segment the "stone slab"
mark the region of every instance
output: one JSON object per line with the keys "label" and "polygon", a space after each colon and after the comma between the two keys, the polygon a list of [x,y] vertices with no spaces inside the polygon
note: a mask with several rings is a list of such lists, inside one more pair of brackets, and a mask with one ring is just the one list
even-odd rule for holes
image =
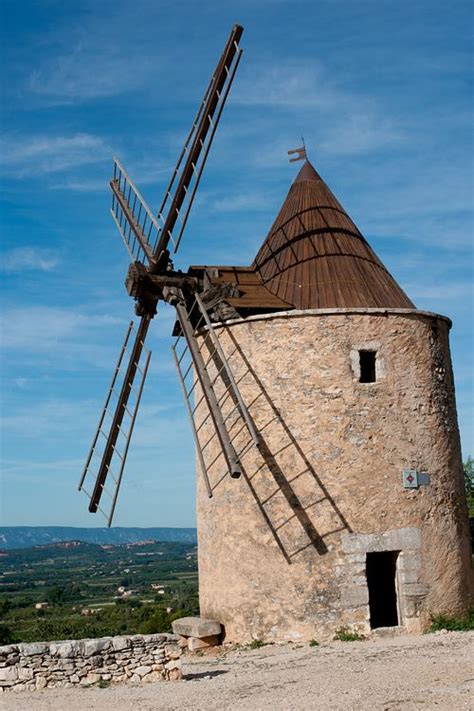
{"label": "stone slab", "polygon": [[214,635],[200,638],[192,637],[188,637],[188,647],[189,651],[194,651],[218,645],[219,643],[219,639],[218,635]]}
{"label": "stone slab", "polygon": [[203,638],[221,634],[221,625],[218,621],[210,619],[206,619],[198,617],[184,617],[172,622],[173,633],[186,637]]}

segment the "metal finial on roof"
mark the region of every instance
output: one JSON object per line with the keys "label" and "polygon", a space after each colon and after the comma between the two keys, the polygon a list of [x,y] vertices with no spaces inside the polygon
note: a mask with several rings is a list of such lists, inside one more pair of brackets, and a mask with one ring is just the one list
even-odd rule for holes
{"label": "metal finial on roof", "polygon": [[290,155],[297,154],[295,158],[291,158],[290,157],[289,162],[296,162],[302,160],[307,160],[307,156],[305,142],[303,137],[302,140],[302,147],[291,150],[288,151],[288,155]]}

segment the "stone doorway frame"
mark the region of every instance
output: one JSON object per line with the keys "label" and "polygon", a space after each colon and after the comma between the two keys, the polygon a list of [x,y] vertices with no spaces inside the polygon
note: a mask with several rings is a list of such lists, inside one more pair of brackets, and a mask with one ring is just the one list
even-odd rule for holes
{"label": "stone doorway frame", "polygon": [[396,577],[397,602],[399,618],[399,627],[408,632],[421,633],[421,622],[420,618],[421,604],[428,591],[428,586],[421,581],[421,531],[415,526],[378,533],[344,533],[341,538],[342,548],[342,555],[337,568],[337,574],[340,584],[340,612],[342,624],[365,634],[371,634],[369,603],[369,593],[366,575],[366,553],[379,552],[399,551],[397,562]]}

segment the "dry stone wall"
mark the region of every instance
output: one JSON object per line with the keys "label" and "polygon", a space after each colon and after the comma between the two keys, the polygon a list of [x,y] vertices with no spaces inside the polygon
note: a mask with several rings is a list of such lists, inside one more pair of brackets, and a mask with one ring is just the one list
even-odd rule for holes
{"label": "dry stone wall", "polygon": [[59,641],[9,645],[0,647],[0,692],[39,689],[47,687],[62,687],[85,686],[100,683],[152,682],[166,680],[178,680],[181,676],[181,650],[177,643],[177,636],[169,634],[122,636],[71,641]]}

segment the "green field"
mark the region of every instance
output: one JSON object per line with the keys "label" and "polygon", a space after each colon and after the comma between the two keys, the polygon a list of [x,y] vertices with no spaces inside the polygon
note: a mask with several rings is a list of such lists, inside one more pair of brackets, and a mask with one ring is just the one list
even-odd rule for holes
{"label": "green field", "polygon": [[[0,557],[0,644],[24,641],[33,641],[169,631],[173,619],[188,614],[198,614],[197,550],[193,544],[151,542],[113,546],[104,546],[86,543],[70,542],[34,548],[3,551]],[[41,602],[43,609],[35,608]]]}

